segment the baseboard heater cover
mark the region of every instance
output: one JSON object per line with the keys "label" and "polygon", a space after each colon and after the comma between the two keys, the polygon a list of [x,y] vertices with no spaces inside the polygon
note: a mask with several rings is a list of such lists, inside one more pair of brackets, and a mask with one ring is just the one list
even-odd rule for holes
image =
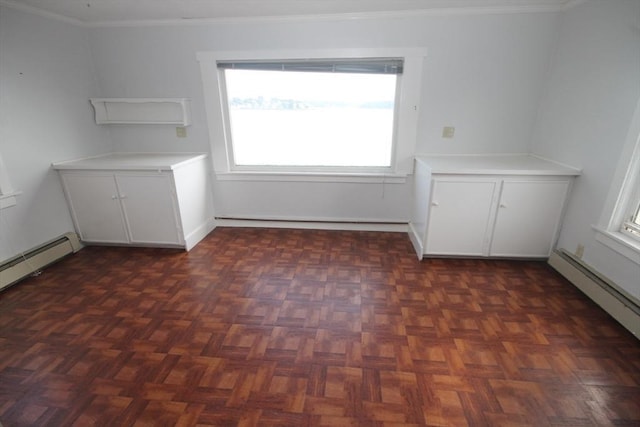
{"label": "baseboard heater cover", "polygon": [[56,239],[49,241],[0,264],[0,290],[12,285],[21,280],[39,271],[45,267],[58,261],[69,254],[74,253],[80,250],[82,246],[77,235],[71,232],[63,235]]}
{"label": "baseboard heater cover", "polygon": [[613,283],[599,273],[594,271],[577,257],[564,250],[553,252],[547,263],[557,271],[608,313],[621,324],[638,338],[640,338],[640,305],[628,296]]}
{"label": "baseboard heater cover", "polygon": [[360,231],[395,232],[407,232],[408,228],[408,222],[372,221],[338,220],[326,219],[311,220],[303,219],[289,219],[269,218],[265,219],[253,218],[227,217],[216,217],[216,226],[225,227],[245,227],[268,228],[281,228],[304,229],[327,230]]}

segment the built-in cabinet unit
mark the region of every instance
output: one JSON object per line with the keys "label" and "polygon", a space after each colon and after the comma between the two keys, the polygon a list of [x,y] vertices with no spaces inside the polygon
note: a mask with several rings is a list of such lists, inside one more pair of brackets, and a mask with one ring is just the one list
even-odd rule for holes
{"label": "built-in cabinet unit", "polygon": [[414,204],[410,226],[410,236],[419,258],[424,256],[520,257],[527,258],[547,258],[550,254],[557,235],[566,199],[575,175],[579,174],[578,170],[528,155],[498,156],[427,156],[415,158],[415,185]]}
{"label": "built-in cabinet unit", "polygon": [[208,174],[207,156],[203,154],[150,154],[117,153],[103,156],[54,164],[60,175],[76,230],[83,242],[91,244],[109,244],[191,248],[214,228],[213,206]]}

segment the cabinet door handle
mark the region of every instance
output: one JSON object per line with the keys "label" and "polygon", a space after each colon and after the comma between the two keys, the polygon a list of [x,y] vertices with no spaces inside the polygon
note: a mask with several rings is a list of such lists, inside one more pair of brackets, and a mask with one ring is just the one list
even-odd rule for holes
{"label": "cabinet door handle", "polygon": [[434,201],[430,204],[433,206],[439,206],[439,203],[435,201]]}
{"label": "cabinet door handle", "polygon": [[502,203],[498,206],[501,208],[506,208],[507,207],[506,204],[502,204]]}
{"label": "cabinet door handle", "polygon": [[122,194],[121,196],[120,194],[120,199],[125,199],[128,197],[124,194]]}
{"label": "cabinet door handle", "polygon": [[111,198],[113,200],[117,200],[118,198],[118,196],[114,195],[112,195]]}

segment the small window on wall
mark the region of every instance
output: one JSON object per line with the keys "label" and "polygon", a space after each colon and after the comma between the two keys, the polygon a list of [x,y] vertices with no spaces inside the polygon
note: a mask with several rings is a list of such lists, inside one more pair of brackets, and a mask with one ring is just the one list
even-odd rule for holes
{"label": "small window on wall", "polygon": [[600,220],[602,225],[595,226],[597,240],[640,266],[640,100],[639,100],[628,132],[627,139],[622,151],[616,172],[612,180],[611,188]]}
{"label": "small window on wall", "polygon": [[640,178],[640,136],[638,142],[638,146],[635,153],[636,158],[632,159],[632,163],[631,167],[636,170],[630,170],[627,179],[629,180],[628,185],[633,187],[626,201],[626,212],[623,217],[620,231],[640,242],[640,182],[638,181]]}
{"label": "small window on wall", "polygon": [[233,167],[252,169],[267,167],[296,168],[368,168],[381,169],[390,168],[393,161],[398,77],[402,72],[404,62],[400,59],[376,58],[372,59],[358,59],[287,61],[225,61],[217,63],[224,86],[224,103],[230,149],[233,155]]}
{"label": "small window on wall", "polygon": [[625,222],[623,226],[623,230],[637,238],[640,239],[640,203],[635,203],[638,205],[635,209],[630,216],[628,221]]}

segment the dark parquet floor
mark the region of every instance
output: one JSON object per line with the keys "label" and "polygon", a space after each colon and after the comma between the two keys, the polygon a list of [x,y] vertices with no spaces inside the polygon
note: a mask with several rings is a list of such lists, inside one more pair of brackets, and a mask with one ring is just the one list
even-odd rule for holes
{"label": "dark parquet floor", "polygon": [[32,425],[68,426],[194,425],[227,426],[573,426],[640,425],[640,342],[543,262],[488,260],[416,260],[406,234],[238,228],[218,228],[189,253],[165,249],[89,247],[0,294],[0,421],[6,427]]}

